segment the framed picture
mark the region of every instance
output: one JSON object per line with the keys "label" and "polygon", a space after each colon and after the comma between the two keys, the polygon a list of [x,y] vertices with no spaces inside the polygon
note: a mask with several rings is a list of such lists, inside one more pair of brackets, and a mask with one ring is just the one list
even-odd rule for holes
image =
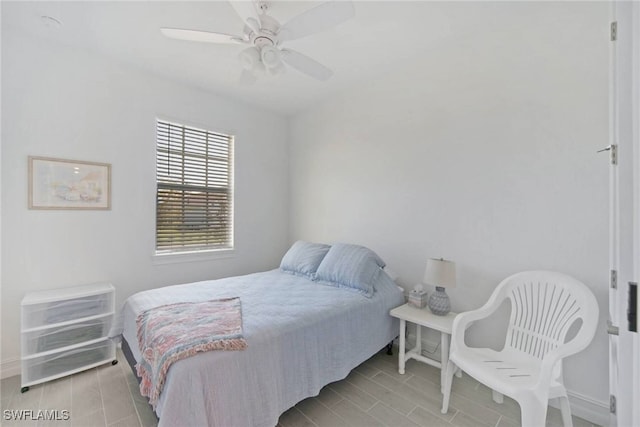
{"label": "framed picture", "polygon": [[110,184],[111,176],[111,164],[29,156],[29,209],[72,209],[109,210],[111,206]]}

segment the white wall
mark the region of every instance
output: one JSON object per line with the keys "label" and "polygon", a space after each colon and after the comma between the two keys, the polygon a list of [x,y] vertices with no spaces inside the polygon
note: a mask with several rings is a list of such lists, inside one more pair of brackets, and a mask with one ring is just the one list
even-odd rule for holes
{"label": "white wall", "polygon": [[[608,7],[606,3],[545,3],[512,4],[505,2],[493,7],[513,8],[512,18],[492,31],[451,39],[439,48],[416,53],[415,59],[399,64],[391,72],[294,117],[291,122],[291,237],[325,242],[344,241],[365,244],[379,253],[409,289],[422,278],[427,257],[443,257],[457,261],[459,286],[449,292],[456,312],[481,306],[501,279],[515,272],[530,269],[547,269],[567,272],[588,284],[601,303],[601,326],[591,347],[565,364],[567,387],[604,411],[608,399],[606,319],[608,255],[608,159],[595,153],[608,141]],[[496,321],[473,330],[472,342],[499,345]]]}
{"label": "white wall", "polygon": [[[25,292],[102,281],[112,282],[117,290],[118,304],[134,292],[160,286],[240,274],[275,268],[287,247],[287,126],[283,117],[158,78],[98,56],[22,36],[3,28],[2,41],[2,276],[2,361],[6,364],[19,358],[19,304]],[[235,257],[227,259],[162,265],[153,264],[155,217],[155,120],[157,115],[235,134]],[[112,163],[112,209],[108,211],[40,211],[27,209],[27,155],[45,156]]]}

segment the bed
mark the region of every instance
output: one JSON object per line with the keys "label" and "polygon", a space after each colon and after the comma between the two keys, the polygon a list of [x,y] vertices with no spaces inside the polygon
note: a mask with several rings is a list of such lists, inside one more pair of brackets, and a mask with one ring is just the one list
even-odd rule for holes
{"label": "bed", "polygon": [[[354,368],[379,351],[397,336],[397,320],[389,316],[389,311],[404,302],[403,294],[382,268],[384,264],[374,253],[361,250],[356,245],[321,245],[322,251],[313,258],[310,243],[297,241],[285,256],[279,269],[236,277],[165,287],[142,292],[127,298],[123,308],[123,348],[131,362],[140,361],[141,355],[137,340],[136,319],[139,314],[150,308],[178,302],[199,302],[219,298],[240,297],[242,309],[243,334],[248,347],[241,351],[209,351],[175,362],[169,370],[155,410],[161,426],[239,426],[274,427],[282,413],[303,399],[317,395],[326,384],[342,379]],[[294,251],[300,244],[307,249]],[[360,256],[352,256],[355,248]]]}

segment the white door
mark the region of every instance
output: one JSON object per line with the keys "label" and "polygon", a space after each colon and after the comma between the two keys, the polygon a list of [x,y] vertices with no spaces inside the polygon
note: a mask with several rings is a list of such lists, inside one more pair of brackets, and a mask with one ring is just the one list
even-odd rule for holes
{"label": "white door", "polygon": [[616,155],[616,161],[611,163],[610,184],[610,261],[611,269],[617,277],[612,282],[609,293],[610,349],[610,392],[613,401],[610,425],[622,427],[640,426],[640,340],[637,332],[631,332],[627,314],[629,307],[629,290],[632,281],[637,283],[640,271],[640,71],[640,2],[612,2],[613,21],[617,24],[614,39],[611,43],[610,82],[610,114],[611,144],[617,146],[608,153]]}

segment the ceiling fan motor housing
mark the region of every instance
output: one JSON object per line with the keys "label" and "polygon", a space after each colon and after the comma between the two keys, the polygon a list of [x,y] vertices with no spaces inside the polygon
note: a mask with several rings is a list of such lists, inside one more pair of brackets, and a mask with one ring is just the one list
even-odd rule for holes
{"label": "ceiling fan motor housing", "polygon": [[270,37],[262,35],[258,35],[253,38],[253,44],[260,49],[267,46],[274,46],[275,44],[273,40]]}

